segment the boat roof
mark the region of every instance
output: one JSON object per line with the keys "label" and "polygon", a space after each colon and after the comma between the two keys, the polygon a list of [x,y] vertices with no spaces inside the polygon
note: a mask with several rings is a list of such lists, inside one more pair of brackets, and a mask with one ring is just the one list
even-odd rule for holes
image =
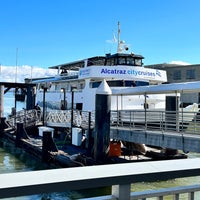
{"label": "boat roof", "polygon": [[87,59],[88,65],[104,65],[106,60],[106,59],[122,57],[131,57],[141,59],[145,58],[144,57],[140,55],[132,54],[134,53],[129,54],[121,53],[117,53],[115,54],[107,54],[104,56],[97,56],[84,59],[72,62],[61,64],[49,67],[49,69],[54,69],[69,70],[73,70],[78,71],[79,69],[84,67],[84,64]]}
{"label": "boat roof", "polygon": [[117,53],[115,54],[106,54],[106,58],[121,57],[131,57],[143,59],[145,58],[141,55],[136,54],[132,53],[129,54],[125,53]]}
{"label": "boat roof", "polygon": [[84,66],[85,59],[86,60],[88,60],[92,62],[93,63],[99,61],[101,62],[102,60],[103,64],[105,60],[105,56],[97,56],[89,58],[76,61],[71,62],[58,65],[49,67],[51,69],[59,69],[63,70],[61,69],[72,70],[79,70],[79,68],[83,68]]}
{"label": "boat roof", "polygon": [[196,92],[200,92],[200,87],[199,89],[200,81],[195,81],[197,82],[193,82],[175,83],[163,84],[155,85],[143,86],[127,88],[124,88],[120,90],[116,88],[117,89],[112,89],[112,94],[115,95],[132,95],[151,94],[159,94],[176,93],[180,93],[182,92],[187,93]]}

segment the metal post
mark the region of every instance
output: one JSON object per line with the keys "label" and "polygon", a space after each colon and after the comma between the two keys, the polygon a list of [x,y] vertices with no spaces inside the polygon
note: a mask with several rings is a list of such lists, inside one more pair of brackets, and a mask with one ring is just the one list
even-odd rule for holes
{"label": "metal post", "polygon": [[122,200],[130,200],[130,197],[131,185],[129,184],[125,185],[116,185],[112,186],[112,195],[116,197],[117,199]]}
{"label": "metal post", "polygon": [[3,117],[4,115],[4,85],[0,85],[0,117]]}
{"label": "metal post", "polygon": [[47,90],[48,89],[44,87],[43,94],[43,125],[45,125],[45,109],[46,111],[45,106],[45,95]]}
{"label": "metal post", "polygon": [[146,92],[144,96],[145,98],[144,104],[145,114],[145,130],[147,130],[147,106],[148,108],[147,101],[147,95]]}
{"label": "metal post", "polygon": [[18,90],[19,89],[15,88],[15,107],[14,105],[15,109],[16,111],[17,109],[17,103],[16,98],[16,94]]}
{"label": "metal post", "polygon": [[26,109],[29,110],[34,108],[35,104],[35,100],[34,87],[31,86],[27,86],[27,92],[26,105]]}
{"label": "metal post", "polygon": [[72,87],[71,93],[72,91],[71,96],[72,94],[71,99],[71,132],[72,134],[73,122],[73,114],[74,100],[74,92]]}
{"label": "metal post", "polygon": [[64,98],[64,110],[66,110],[66,93],[65,88],[63,88]]}
{"label": "metal post", "polygon": [[93,140],[92,136],[91,123],[91,112],[89,112],[88,115],[88,130],[87,141],[87,145],[88,143],[87,147],[91,152],[92,149],[93,141],[91,140]]}

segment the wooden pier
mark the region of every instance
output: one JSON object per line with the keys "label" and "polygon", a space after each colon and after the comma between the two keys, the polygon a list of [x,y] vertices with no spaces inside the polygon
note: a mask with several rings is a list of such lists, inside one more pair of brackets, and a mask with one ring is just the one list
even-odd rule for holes
{"label": "wooden pier", "polygon": [[4,117],[4,110],[3,106],[4,102],[4,94],[5,94],[9,91],[13,89],[15,94],[15,108],[16,106],[16,101],[21,100],[19,101],[25,100],[25,96],[26,98],[26,110],[33,109],[35,105],[35,90],[36,84],[28,83],[22,83],[4,82],[0,82],[0,117]]}

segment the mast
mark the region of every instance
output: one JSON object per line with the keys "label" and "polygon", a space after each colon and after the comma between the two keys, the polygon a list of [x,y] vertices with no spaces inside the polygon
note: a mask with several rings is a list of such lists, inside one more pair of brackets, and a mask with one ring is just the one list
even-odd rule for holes
{"label": "mast", "polygon": [[18,58],[18,47],[16,50],[16,63],[15,76],[15,82],[17,82],[17,72]]}
{"label": "mast", "polygon": [[128,44],[125,44],[125,41],[120,40],[120,22],[118,22],[118,42],[117,40],[118,44],[117,49],[117,53],[122,53],[124,50],[125,52],[129,50]]}
{"label": "mast", "polygon": [[117,53],[120,53],[121,49],[120,51],[120,22],[118,22],[118,40]]}

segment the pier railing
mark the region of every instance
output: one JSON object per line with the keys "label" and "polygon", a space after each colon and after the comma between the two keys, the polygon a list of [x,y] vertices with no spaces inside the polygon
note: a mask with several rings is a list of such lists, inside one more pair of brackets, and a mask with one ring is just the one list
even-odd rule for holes
{"label": "pier railing", "polygon": [[0,175],[0,198],[5,198],[45,193],[62,192],[72,190],[78,190],[112,186],[111,193],[106,196],[94,197],[91,199],[110,199],[127,200],[132,199],[137,200],[139,199],[146,200],[152,197],[156,197],[157,199],[162,200],[167,196],[171,199],[182,200],[182,194],[186,194],[186,198],[190,200],[199,199],[198,193],[200,190],[200,185],[184,186],[173,188],[166,188],[148,191],[131,192],[131,187],[134,191],[134,183],[141,182],[158,181],[185,177],[198,176],[200,175],[200,159],[195,158],[193,159],[188,159],[161,161],[155,161],[132,163],[109,165],[105,165],[85,167],[69,168],[47,170],[27,172],[20,172]]}

